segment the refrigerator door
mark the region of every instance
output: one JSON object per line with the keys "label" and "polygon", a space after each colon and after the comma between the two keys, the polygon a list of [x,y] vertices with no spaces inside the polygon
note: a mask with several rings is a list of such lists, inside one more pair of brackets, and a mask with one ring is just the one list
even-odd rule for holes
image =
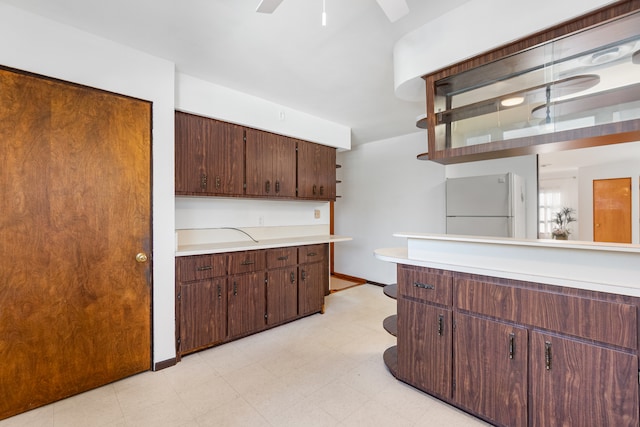
{"label": "refrigerator door", "polygon": [[446,216],[513,216],[511,194],[512,190],[512,173],[506,174],[447,179],[446,184]]}
{"label": "refrigerator door", "polygon": [[496,237],[514,237],[513,220],[511,217],[447,217],[447,227],[446,234],[466,235]]}

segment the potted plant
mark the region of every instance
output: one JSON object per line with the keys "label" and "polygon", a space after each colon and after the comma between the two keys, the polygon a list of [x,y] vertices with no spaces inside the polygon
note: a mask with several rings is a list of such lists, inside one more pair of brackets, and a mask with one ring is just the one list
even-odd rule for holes
{"label": "potted plant", "polygon": [[568,227],[571,222],[577,221],[577,218],[573,216],[575,213],[575,209],[568,207],[563,207],[557,212],[555,214],[553,221],[555,225],[552,232],[552,238],[559,240],[567,240],[569,235],[571,232]]}

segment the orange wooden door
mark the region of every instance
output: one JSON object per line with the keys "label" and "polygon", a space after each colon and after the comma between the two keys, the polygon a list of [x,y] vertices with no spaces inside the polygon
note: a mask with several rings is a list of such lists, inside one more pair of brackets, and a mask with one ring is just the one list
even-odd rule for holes
{"label": "orange wooden door", "polygon": [[1,419],[151,368],[151,262],[136,262],[136,253],[151,254],[151,174],[151,103],[35,76],[0,69],[0,222],[0,419]]}
{"label": "orange wooden door", "polygon": [[603,242],[631,243],[632,239],[631,220],[631,178],[619,178],[617,179],[605,179],[593,181],[593,207],[594,229],[594,242]]}

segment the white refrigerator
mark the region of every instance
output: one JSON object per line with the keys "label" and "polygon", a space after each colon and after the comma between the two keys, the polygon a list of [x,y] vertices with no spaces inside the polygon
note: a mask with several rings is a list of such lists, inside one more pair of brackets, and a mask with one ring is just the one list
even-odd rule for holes
{"label": "white refrigerator", "polygon": [[491,175],[446,179],[446,230],[448,234],[500,237],[506,237],[525,238],[525,188],[522,178],[512,173]]}

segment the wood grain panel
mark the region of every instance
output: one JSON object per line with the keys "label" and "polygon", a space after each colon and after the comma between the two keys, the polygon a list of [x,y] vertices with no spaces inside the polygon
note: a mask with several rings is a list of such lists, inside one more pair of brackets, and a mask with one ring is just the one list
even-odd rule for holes
{"label": "wood grain panel", "polygon": [[175,116],[175,193],[181,195],[218,195],[241,196],[244,192],[244,129],[240,126],[208,118],[176,111]]}
{"label": "wood grain panel", "polygon": [[531,426],[582,426],[586,427],[617,426],[638,426],[639,401],[638,394],[638,356],[537,332],[531,334],[531,354],[530,358],[532,407],[531,408]]}
{"label": "wood grain panel", "polygon": [[298,247],[298,260],[299,264],[304,264],[314,262],[319,262],[323,261],[327,259],[327,248],[328,244],[318,244],[314,245],[306,245]]}
{"label": "wood grain panel", "polygon": [[299,266],[298,287],[298,314],[302,316],[323,311],[324,305],[325,288],[328,286],[328,260],[325,261],[305,264]]}
{"label": "wood grain panel", "polygon": [[228,253],[228,266],[227,270],[229,275],[241,274],[250,272],[266,270],[266,250],[254,250],[252,251],[247,251]]}
{"label": "wood grain panel", "polygon": [[[397,325],[398,329],[397,342],[398,367],[397,378],[424,391],[448,400],[451,399],[452,369],[452,314],[451,310],[446,309],[400,298],[398,302],[398,312]],[[442,331],[439,335],[440,323]]]}
{"label": "wood grain panel", "polygon": [[517,426],[526,426],[528,422],[527,400],[528,384],[528,333],[525,328],[461,314],[455,312],[454,317],[455,326],[454,338],[455,370],[454,374],[455,382],[454,398],[460,406],[489,420],[495,425],[516,427]]}
{"label": "wood grain panel", "polygon": [[151,253],[151,107],[149,103],[66,83],[0,69],[0,140],[4,149],[0,161],[0,204],[4,212],[0,217],[0,357],[0,419],[151,368],[151,261],[140,265],[134,260],[137,252]]}
{"label": "wood grain panel", "polygon": [[294,319],[298,313],[298,286],[297,267],[284,268],[267,271],[267,325],[274,325]]}
{"label": "wood grain panel", "polygon": [[289,266],[293,266],[297,265],[297,247],[287,247],[283,248],[269,249],[267,251],[266,257],[267,269],[281,268]]}
{"label": "wood grain panel", "polygon": [[176,276],[179,281],[187,282],[209,278],[222,276],[226,274],[227,264],[227,256],[224,254],[212,254],[208,255],[201,255],[176,258]]}
{"label": "wood grain panel", "polygon": [[227,283],[226,278],[218,278],[192,282],[180,285],[178,291],[178,304],[180,304],[179,333],[180,343],[179,350],[182,355],[202,348],[211,346],[223,341],[226,337],[227,329]]}
{"label": "wood grain panel", "polygon": [[523,288],[515,286],[501,285],[466,279],[456,278],[455,307],[460,310],[476,313],[517,323],[563,333],[631,349],[637,349],[637,306],[630,304],[612,302]]}
{"label": "wood grain panel", "polygon": [[294,139],[253,129],[246,129],[246,142],[245,146],[246,164],[246,196],[266,196],[274,198],[296,198],[296,143]]}
{"label": "wood grain panel", "polygon": [[452,277],[453,276],[432,270],[430,271],[423,268],[409,266],[398,264],[398,291],[401,296],[426,302],[430,302],[447,306],[451,306],[452,300]]}
{"label": "wood grain panel", "polygon": [[266,326],[265,321],[266,308],[265,281],[264,271],[246,274],[233,276],[228,278],[228,337],[231,339],[236,338],[263,330]]}

